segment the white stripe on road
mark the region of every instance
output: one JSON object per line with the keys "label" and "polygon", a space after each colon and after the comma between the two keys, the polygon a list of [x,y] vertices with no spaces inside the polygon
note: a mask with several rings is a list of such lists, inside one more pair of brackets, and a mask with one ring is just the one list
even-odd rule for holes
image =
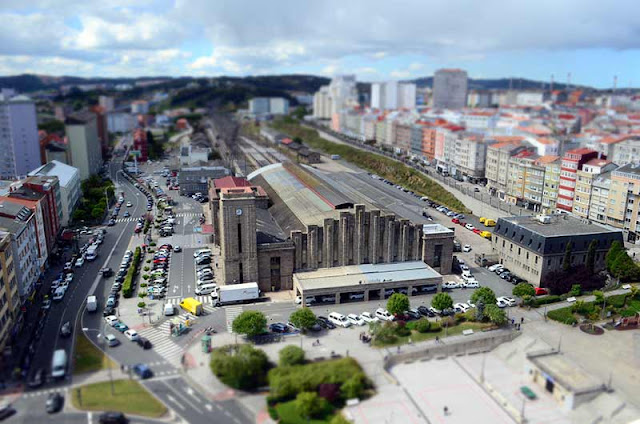
{"label": "white stripe on road", "polygon": [[92,412],[88,412],[87,415],[88,424],[92,424]]}
{"label": "white stripe on road", "polygon": [[174,397],[168,394],[167,393],[167,398],[177,406],[178,406],[180,409],[185,410],[185,407],[178,402]]}

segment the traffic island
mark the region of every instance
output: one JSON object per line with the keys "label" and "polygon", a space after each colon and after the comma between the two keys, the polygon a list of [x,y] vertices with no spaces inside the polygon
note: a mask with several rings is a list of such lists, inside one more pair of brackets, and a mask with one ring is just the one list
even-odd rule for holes
{"label": "traffic island", "polygon": [[71,390],[72,399],[72,404],[77,410],[94,411],[102,411],[109,410],[118,411],[123,413],[148,417],[153,418],[158,418],[167,413],[167,408],[140,384],[134,380],[122,379],[124,380],[107,381],[78,387]]}
{"label": "traffic island", "polygon": [[76,340],[74,355],[75,363],[73,369],[73,374],[76,375],[94,372],[104,369],[115,368],[115,364],[104,352],[99,349],[82,333],[78,332]]}

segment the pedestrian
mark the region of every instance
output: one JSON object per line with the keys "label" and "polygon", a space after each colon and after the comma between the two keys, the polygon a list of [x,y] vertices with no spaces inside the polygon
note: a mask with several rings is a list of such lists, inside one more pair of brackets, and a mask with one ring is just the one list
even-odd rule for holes
{"label": "pedestrian", "polygon": [[447,406],[444,406],[443,411],[445,416],[447,416],[449,411]]}
{"label": "pedestrian", "polygon": [[515,320],[513,317],[511,320],[511,324],[514,325],[515,324]]}
{"label": "pedestrian", "polygon": [[438,345],[439,341],[439,337],[437,335],[435,338],[435,341]]}
{"label": "pedestrian", "polygon": [[520,322],[521,325],[524,321],[524,317],[521,317]]}
{"label": "pedestrian", "polygon": [[397,346],[397,353],[400,353],[400,346]]}

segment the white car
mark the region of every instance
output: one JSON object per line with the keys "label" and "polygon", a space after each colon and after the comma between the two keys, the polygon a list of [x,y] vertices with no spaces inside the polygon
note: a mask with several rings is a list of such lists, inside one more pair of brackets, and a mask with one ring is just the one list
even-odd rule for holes
{"label": "white car", "polygon": [[348,313],[347,318],[352,324],[359,326],[361,326],[365,325],[365,321],[357,315],[355,314],[349,314]]}
{"label": "white car", "polygon": [[463,283],[465,288],[479,288],[480,286],[478,281],[474,279],[471,279]]}
{"label": "white car", "polygon": [[449,281],[442,284],[442,286],[443,289],[453,289],[458,288],[460,287],[460,283],[453,281]]}
{"label": "white car", "polygon": [[466,223],[465,228],[471,231],[472,231],[476,228],[471,224],[467,224]]}
{"label": "white car", "polygon": [[[305,306],[308,306],[316,302],[316,300],[315,296],[306,296],[305,301]],[[302,302],[302,297],[300,296],[296,296],[295,303],[297,304],[301,304]]]}
{"label": "white car", "polygon": [[496,300],[501,300],[507,304],[509,306],[516,306],[517,303],[516,300],[510,297],[504,296],[500,297]]}
{"label": "white car", "polygon": [[488,266],[488,270],[492,272],[495,272],[499,270],[504,268],[505,267],[501,264],[495,264],[489,267]]}
{"label": "white car", "polygon": [[119,345],[120,343],[118,339],[112,334],[106,334],[104,337],[108,346],[110,347],[114,347]]}
{"label": "white car", "polygon": [[508,306],[509,306],[507,302],[500,298],[498,298],[496,302],[496,305],[500,308],[504,308]]}
{"label": "white car", "polygon": [[363,312],[360,316],[360,317],[364,322],[369,323],[374,322],[378,322],[379,320],[378,318],[374,316],[369,312]]}
{"label": "white car", "polygon": [[387,321],[392,321],[395,319],[394,318],[387,310],[382,308],[378,308],[375,312],[375,316],[380,320]]}
{"label": "white car", "polygon": [[68,273],[65,278],[65,281],[69,283],[72,282],[73,278],[74,278],[74,274],[72,273]]}
{"label": "white car", "polygon": [[130,201],[126,203],[127,208],[128,207],[132,207],[132,205],[133,207],[132,202],[130,202]]}
{"label": "white car", "polygon": [[462,252],[470,252],[472,251],[472,247],[470,245],[466,244],[466,246],[465,244],[462,250],[464,251]]}
{"label": "white car", "polygon": [[83,266],[84,262],[84,259],[85,258],[81,257],[77,259],[75,263],[75,267],[79,268]]}
{"label": "white car", "polygon": [[125,331],[124,334],[130,341],[134,341],[138,340],[139,337],[137,331],[133,329],[129,329]]}
{"label": "white car", "polygon": [[472,300],[469,300],[466,302],[467,306],[468,304],[470,308],[475,308],[476,306],[475,304],[470,301]]}
{"label": "white car", "polygon": [[454,310],[457,312],[467,312],[470,308],[470,306],[468,304],[464,303],[457,303],[453,305]]}
{"label": "white car", "polygon": [[104,318],[106,323],[112,327],[119,321],[117,317],[114,315],[110,315]]}

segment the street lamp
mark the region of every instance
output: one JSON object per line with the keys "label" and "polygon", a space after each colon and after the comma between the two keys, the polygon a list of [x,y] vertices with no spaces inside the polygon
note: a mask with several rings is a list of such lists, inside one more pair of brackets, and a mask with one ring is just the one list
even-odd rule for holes
{"label": "street lamp", "polygon": [[[105,348],[105,342],[106,330],[106,326],[104,322],[102,325],[102,333],[97,329],[92,329],[85,327],[82,328],[83,332],[92,332],[90,331],[98,332],[97,336],[98,338],[98,342],[102,349],[104,354]],[[114,384],[111,364],[109,364],[108,369],[111,391],[111,395],[114,396],[115,394]]]}

